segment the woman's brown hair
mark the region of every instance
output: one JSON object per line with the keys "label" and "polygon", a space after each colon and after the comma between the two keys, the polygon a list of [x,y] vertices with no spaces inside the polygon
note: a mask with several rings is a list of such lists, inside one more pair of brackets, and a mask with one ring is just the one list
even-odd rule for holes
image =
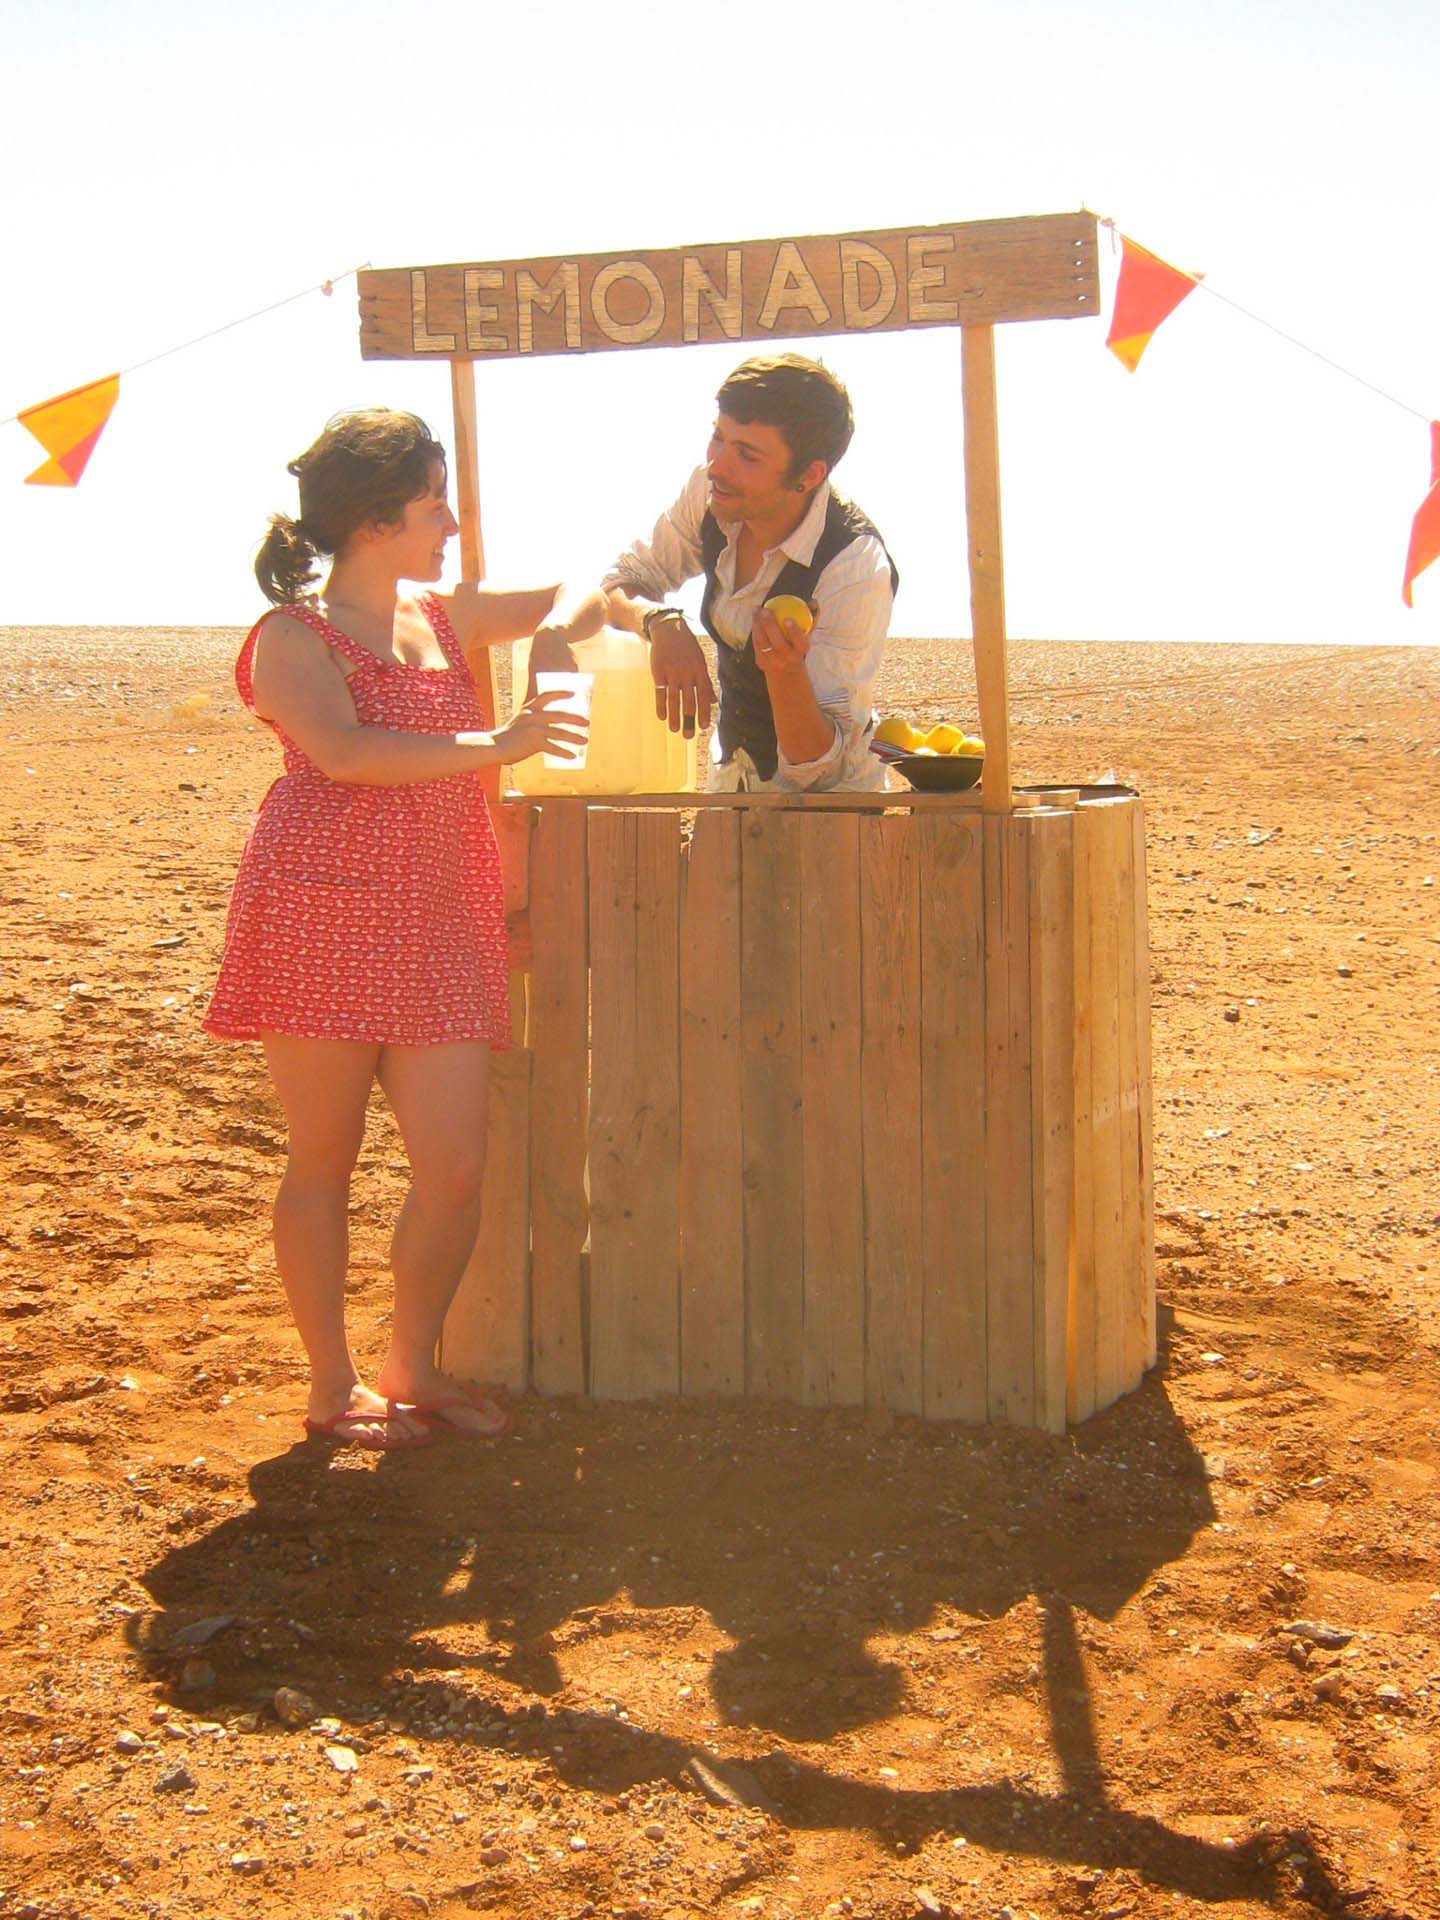
{"label": "woman's brown hair", "polygon": [[312,446],[287,467],[299,482],[300,515],[274,514],[255,561],[255,577],[267,598],[278,605],[300,601],[319,575],[313,563],[320,556],[338,554],[361,527],[398,523],[407,504],[429,490],[434,463],[445,463],[445,453],[424,422],[412,414],[376,408],[335,415]]}

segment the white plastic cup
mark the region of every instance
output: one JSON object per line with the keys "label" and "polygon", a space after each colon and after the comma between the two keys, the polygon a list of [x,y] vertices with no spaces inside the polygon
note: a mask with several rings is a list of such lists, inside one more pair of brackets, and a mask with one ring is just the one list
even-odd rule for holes
{"label": "white plastic cup", "polygon": [[[588,721],[590,717],[595,676],[591,673],[573,672],[536,671],[536,693],[561,692],[567,696],[565,703],[550,706],[545,710],[556,717],[573,714]],[[570,751],[573,757],[547,752],[542,756],[545,767],[556,770],[577,770],[585,766],[588,738]]]}

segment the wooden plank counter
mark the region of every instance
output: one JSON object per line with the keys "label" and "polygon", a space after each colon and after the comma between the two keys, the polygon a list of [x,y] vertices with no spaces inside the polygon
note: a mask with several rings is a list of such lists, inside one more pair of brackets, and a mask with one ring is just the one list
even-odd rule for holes
{"label": "wooden plank counter", "polygon": [[1009,812],[982,811],[978,795],[670,796],[512,801],[530,857],[515,909],[528,974],[515,1053],[496,1062],[484,1222],[442,1340],[446,1367],[515,1389],[616,1398],[714,1394],[885,1408],[930,1418],[1064,1430],[1135,1387],[1155,1356],[1148,951],[1142,805],[1123,789],[1018,791]]}

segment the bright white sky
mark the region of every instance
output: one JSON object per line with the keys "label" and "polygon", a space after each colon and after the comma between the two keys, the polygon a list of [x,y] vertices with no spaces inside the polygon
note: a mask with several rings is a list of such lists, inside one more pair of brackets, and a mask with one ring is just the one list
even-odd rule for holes
{"label": "bright white sky", "polygon": [[[346,269],[658,247],[1092,208],[1231,298],[1427,415],[1440,412],[1440,250],[1436,250],[1434,134],[1440,7],[1426,0],[1126,0],[1091,10],[1032,0],[872,0],[502,9],[468,0],[234,0],[0,1],[7,95],[0,135],[6,297],[0,303],[0,416],[150,356]],[[1440,638],[1440,564],[1400,603],[1409,522],[1429,481],[1428,427],[1199,291],[1174,315],[1131,376],[1102,347],[1105,319],[1006,327],[998,345],[1009,631],[1018,637],[1432,644]],[[0,428],[4,564],[0,624],[240,624],[260,610],[250,563],[270,510],[295,508],[287,465],[338,408],[377,402],[415,409],[452,442],[445,368],[360,361],[353,279],[133,375],[78,490],[24,487],[42,452],[17,424]],[[704,451],[715,386],[744,350],[728,346],[488,363],[479,369],[482,504],[491,579],[512,584],[587,572],[651,522]],[[859,430],[838,479],[884,530],[904,575],[896,633],[967,634],[957,332],[833,339],[820,351],[851,387]],[[1102,235],[1106,318],[1116,267]]]}

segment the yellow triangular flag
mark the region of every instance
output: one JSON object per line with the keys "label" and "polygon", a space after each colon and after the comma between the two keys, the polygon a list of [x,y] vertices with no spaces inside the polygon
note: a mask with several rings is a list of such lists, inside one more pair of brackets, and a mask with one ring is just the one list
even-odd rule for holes
{"label": "yellow triangular flag", "polygon": [[115,374],[75,389],[20,412],[17,417],[51,457],[26,478],[26,484],[65,486],[76,486],[119,396],[120,374]]}

